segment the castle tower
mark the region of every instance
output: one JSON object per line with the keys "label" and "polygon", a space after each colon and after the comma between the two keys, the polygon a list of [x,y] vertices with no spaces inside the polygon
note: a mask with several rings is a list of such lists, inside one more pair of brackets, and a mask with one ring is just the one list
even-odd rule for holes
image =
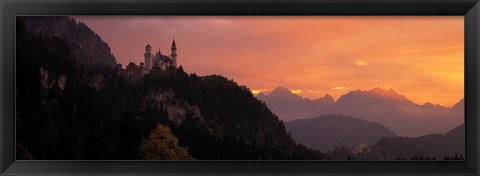
{"label": "castle tower", "polygon": [[144,54],[145,62],[145,68],[148,70],[152,69],[151,68],[151,64],[153,56],[152,52],[151,54],[151,48],[152,48],[149,44],[144,48],[146,49],[146,53]]}
{"label": "castle tower", "polygon": [[174,67],[177,67],[177,55],[176,50],[177,50],[174,38],[172,44],[171,49],[171,53],[172,51],[171,57],[173,64]]}

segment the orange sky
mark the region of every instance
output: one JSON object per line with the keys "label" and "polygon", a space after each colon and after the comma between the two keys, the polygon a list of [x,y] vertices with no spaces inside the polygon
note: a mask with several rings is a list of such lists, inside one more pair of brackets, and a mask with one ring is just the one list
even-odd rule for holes
{"label": "orange sky", "polygon": [[317,98],[329,92],[336,99],[352,90],[367,90],[377,87],[392,89],[418,103],[430,102],[451,106],[464,97],[464,47],[463,16],[407,17],[335,17],[331,16],[303,17],[241,17],[223,16],[219,17],[159,16],[155,17],[143,16],[81,16],[74,18],[85,23],[102,37],[109,45],[118,62],[124,65],[131,61],[138,63],[143,61],[144,46],[150,44],[156,50],[160,49],[163,54],[170,54],[171,41],[174,35],[177,44],[178,62],[187,72],[201,75],[220,74],[233,79],[241,85],[245,85],[256,92],[262,91],[267,93],[276,87],[281,86],[291,89],[303,97]]}

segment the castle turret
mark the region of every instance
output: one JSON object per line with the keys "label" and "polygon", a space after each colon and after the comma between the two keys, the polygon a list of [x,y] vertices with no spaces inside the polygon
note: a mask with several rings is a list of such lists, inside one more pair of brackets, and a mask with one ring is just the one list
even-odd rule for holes
{"label": "castle turret", "polygon": [[153,56],[152,52],[151,54],[151,48],[152,48],[149,44],[144,48],[146,49],[146,53],[144,54],[145,62],[145,68],[148,70],[152,69],[151,68],[151,64]]}
{"label": "castle turret", "polygon": [[174,67],[177,67],[177,55],[176,50],[177,50],[174,38],[172,44],[171,49],[171,53],[172,51],[171,57],[173,64]]}

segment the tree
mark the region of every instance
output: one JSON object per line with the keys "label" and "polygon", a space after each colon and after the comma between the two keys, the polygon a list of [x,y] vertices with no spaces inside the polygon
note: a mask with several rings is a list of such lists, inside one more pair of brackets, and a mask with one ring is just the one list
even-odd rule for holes
{"label": "tree", "polygon": [[143,159],[148,160],[190,160],[194,159],[188,152],[188,148],[184,147],[178,146],[178,138],[172,134],[169,127],[161,124],[157,124],[156,128],[150,132],[149,136],[145,139],[143,141],[140,147],[140,154]]}

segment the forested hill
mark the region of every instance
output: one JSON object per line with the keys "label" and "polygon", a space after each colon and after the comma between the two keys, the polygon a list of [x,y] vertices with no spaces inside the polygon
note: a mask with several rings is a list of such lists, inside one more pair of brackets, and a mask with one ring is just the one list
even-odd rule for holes
{"label": "forested hill", "polygon": [[[111,55],[102,56],[94,50],[84,50],[100,57],[94,60],[100,62],[90,62],[88,58],[83,58],[77,52],[88,43],[102,43],[98,37],[92,41],[77,41],[73,46],[68,38],[56,35],[46,35],[40,32],[32,31],[24,20],[17,20],[17,62],[16,73],[17,159],[86,159],[90,160],[103,159],[212,159],[326,159],[322,153],[308,149],[302,145],[297,145],[287,132],[282,122],[269,110],[265,104],[257,100],[246,87],[240,86],[233,81],[218,75],[200,77],[193,74],[188,74],[181,68],[170,68],[166,70],[153,70],[142,79],[132,83],[119,76],[113,67],[104,67],[100,69],[96,65],[110,65]],[[84,25],[77,25],[68,30],[79,32],[78,36],[89,36],[90,30],[78,30]]]}
{"label": "forested hill", "polygon": [[288,131],[290,131],[293,137],[297,142],[305,144],[306,146],[324,151],[332,151],[337,147],[344,146],[342,147],[352,148],[360,144],[374,145],[380,138],[397,136],[394,132],[379,123],[369,122],[358,118],[340,115],[327,114],[329,115],[324,115],[310,119],[301,119],[295,120],[285,123]]}
{"label": "forested hill", "polygon": [[[321,153],[308,150],[302,145],[297,145],[287,132],[283,123],[269,110],[265,104],[257,100],[246,87],[240,86],[233,81],[218,75],[199,77],[194,74],[186,74],[181,67],[177,69],[170,69],[166,71],[155,70],[150,73],[138,87],[144,90],[140,99],[144,103],[138,103],[140,109],[144,109],[142,114],[165,114],[168,120],[165,124],[170,125],[174,133],[184,145],[189,147],[192,155],[200,159],[322,159]],[[164,123],[164,119],[160,119],[160,123]]]}
{"label": "forested hill", "polygon": [[116,61],[111,52],[111,50],[107,43],[102,40],[100,36],[83,23],[77,21],[72,18],[64,16],[20,16],[16,19],[23,21],[26,31],[32,34],[38,35],[42,35],[46,37],[55,37],[63,40],[71,50],[70,51],[73,57],[72,59],[76,59],[78,64],[83,64],[87,66],[97,65],[98,66],[115,66]]}
{"label": "forested hill", "polygon": [[465,156],[465,125],[463,124],[443,134],[432,134],[413,138],[403,137],[386,137],[379,140],[375,145],[377,151],[380,151],[385,159],[405,159],[423,157],[434,157],[438,159],[463,159],[463,156]]}

